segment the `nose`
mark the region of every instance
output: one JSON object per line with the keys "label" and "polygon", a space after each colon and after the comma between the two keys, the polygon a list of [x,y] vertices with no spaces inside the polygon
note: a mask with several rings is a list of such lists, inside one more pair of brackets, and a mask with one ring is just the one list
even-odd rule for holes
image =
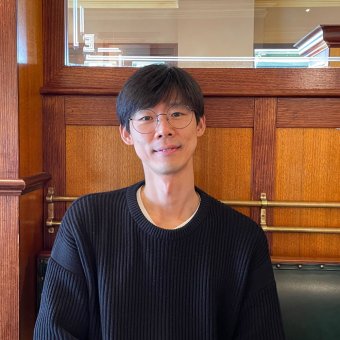
{"label": "nose", "polygon": [[168,135],[168,136],[173,134],[173,128],[170,124],[168,120],[168,118],[166,114],[159,114],[158,116],[157,114],[156,130],[155,130],[157,135],[160,136],[164,135]]}

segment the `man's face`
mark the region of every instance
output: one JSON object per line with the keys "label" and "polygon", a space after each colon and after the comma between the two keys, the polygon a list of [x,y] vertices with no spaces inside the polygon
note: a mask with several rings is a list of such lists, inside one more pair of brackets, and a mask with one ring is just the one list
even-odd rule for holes
{"label": "man's face", "polygon": [[[167,103],[161,102],[150,109],[156,114],[163,114],[158,117],[158,122],[151,133],[145,134],[138,132],[130,120],[130,133],[124,127],[120,127],[121,136],[124,142],[129,145],[133,145],[138,156],[141,159],[146,177],[149,175],[172,175],[182,171],[189,171],[191,174],[193,170],[193,156],[197,143],[197,137],[202,136],[205,130],[205,117],[201,118],[197,125],[194,113],[192,113],[192,118],[190,122],[186,127],[180,129],[172,127],[167,120],[165,113],[167,113],[171,105]],[[132,119],[136,118],[133,115]]]}

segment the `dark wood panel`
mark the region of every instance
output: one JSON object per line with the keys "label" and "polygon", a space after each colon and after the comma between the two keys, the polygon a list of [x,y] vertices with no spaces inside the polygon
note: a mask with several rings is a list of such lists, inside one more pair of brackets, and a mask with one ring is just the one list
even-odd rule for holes
{"label": "dark wood panel", "polygon": [[207,123],[207,127],[253,127],[254,119],[254,98],[235,98],[231,97],[227,98],[213,98],[209,97],[205,99],[205,108]]}
{"label": "dark wood panel", "polygon": [[68,125],[119,125],[119,122],[116,116],[116,97],[110,96],[65,96],[65,117],[67,126]]}
{"label": "dark wood panel", "polygon": [[30,176],[42,171],[42,102],[40,93],[40,89],[43,84],[43,69],[42,60],[43,56],[42,49],[42,9],[41,0],[30,0],[29,2],[20,0],[17,7],[18,23],[18,48],[19,52],[18,75],[19,80],[18,84],[19,88],[19,114],[20,166],[19,177]]}
{"label": "dark wood panel", "polygon": [[[60,96],[45,96],[43,99],[43,109],[44,113],[43,128],[44,153],[43,158],[44,166],[44,170],[50,174],[52,179],[50,183],[58,193],[64,193],[66,184],[66,165],[65,161],[66,157],[65,145],[66,135],[64,105],[64,97]],[[48,233],[45,227],[44,238],[44,249],[51,249],[55,235]],[[55,209],[55,217],[60,219],[63,215],[65,211],[65,203],[59,203]],[[44,217],[47,218],[46,212]]]}
{"label": "dark wood panel", "polygon": [[[87,125],[91,126],[100,125],[115,126],[119,125],[119,121],[116,115],[116,97],[110,96],[65,96],[65,120],[67,125]],[[227,98],[205,98],[205,110],[207,118],[207,127],[252,127],[254,116],[254,98],[236,98],[231,97]]]}
{"label": "dark wood panel", "polygon": [[44,70],[43,75],[45,84],[47,83],[57,75],[58,71],[65,63],[65,53],[64,55],[65,47],[65,24],[64,17],[65,13],[64,0],[42,0],[43,18],[43,39],[44,53],[43,66]]}
{"label": "dark wood panel", "polygon": [[340,127],[340,98],[317,98],[279,98],[278,103],[277,126],[282,128],[287,127],[295,128],[300,127],[311,127],[319,128],[326,127],[333,128]]}
{"label": "dark wood panel", "polygon": [[51,176],[49,174],[42,172],[35,175],[29,176],[22,179],[25,183],[25,186],[22,192],[22,194],[26,194],[27,193],[44,187],[45,183],[49,181],[51,178]]}
{"label": "dark wood panel", "polygon": [[[23,185],[23,181],[14,181],[18,178],[19,170],[18,154],[19,150],[18,139],[18,93],[17,50],[16,39],[17,23],[16,12],[17,0],[8,0],[6,1],[1,1],[0,8],[0,100],[0,179],[4,179],[0,185],[12,189],[21,191]],[[18,207],[19,197],[10,195],[4,196],[0,195],[0,336],[1,340],[6,340],[19,339],[19,255],[18,232]],[[7,181],[13,180],[12,184]]]}
{"label": "dark wood panel", "polygon": [[20,237],[19,264],[19,310],[20,340],[32,340],[36,313],[36,257],[43,246],[43,193],[42,189],[45,183],[50,178],[46,173],[42,173],[43,166],[42,119],[42,102],[40,92],[43,82],[42,0],[17,0],[17,39],[18,59],[19,117],[19,176],[25,183],[25,187],[19,200],[19,233]]}
{"label": "dark wood panel", "polygon": [[[205,96],[243,96],[280,97],[284,96],[299,97],[325,97],[340,96],[340,68],[306,69],[225,69],[221,68],[217,69],[205,68],[207,69],[187,69],[188,72],[192,74],[199,83]],[[107,95],[117,95],[126,80],[136,70],[133,68],[91,68],[91,77],[89,77],[89,71],[87,67],[70,67],[62,66],[54,76],[42,89],[42,94]]]}
{"label": "dark wood panel", "polygon": [[18,206],[19,198],[15,196],[0,196],[0,282],[0,336],[1,340],[6,340],[19,339],[19,254],[18,231]]}
{"label": "dark wood panel", "polygon": [[20,296],[20,340],[27,340],[32,339],[34,326],[36,317],[36,276],[37,278],[36,258],[43,246],[43,189],[39,189],[28,193],[20,197],[19,222],[20,243],[19,258],[19,270],[20,284],[19,288]]}
{"label": "dark wood panel", "polygon": [[0,147],[0,178],[18,178],[18,94],[17,83],[18,79],[16,57],[17,59],[16,40],[16,1],[10,0],[11,1],[2,2],[0,8],[0,37],[1,47],[0,70],[0,136],[1,140]]}
{"label": "dark wood panel", "polygon": [[[255,100],[254,132],[252,162],[252,200],[259,200],[261,193],[266,193],[267,199],[272,200],[274,192],[275,166],[275,128],[277,104],[277,98],[260,98]],[[251,208],[251,217],[256,221],[260,221],[260,210],[257,208]],[[271,226],[272,220],[272,213],[269,208],[267,211],[267,224]],[[268,234],[269,245],[271,242],[271,235]]]}

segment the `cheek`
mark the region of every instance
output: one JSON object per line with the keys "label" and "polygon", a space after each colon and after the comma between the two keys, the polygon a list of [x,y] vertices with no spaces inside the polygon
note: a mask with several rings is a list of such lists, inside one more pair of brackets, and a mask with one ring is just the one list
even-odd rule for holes
{"label": "cheek", "polygon": [[133,144],[135,151],[137,155],[140,159],[143,159],[148,152],[148,143],[145,141],[138,141],[134,140],[134,144]]}

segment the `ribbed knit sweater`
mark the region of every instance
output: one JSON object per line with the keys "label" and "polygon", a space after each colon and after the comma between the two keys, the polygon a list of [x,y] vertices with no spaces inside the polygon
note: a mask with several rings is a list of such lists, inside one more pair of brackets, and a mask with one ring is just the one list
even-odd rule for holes
{"label": "ribbed knit sweater", "polygon": [[149,340],[193,340],[224,339],[279,340],[284,338],[278,299],[266,238],[261,228],[248,218],[216,200],[197,188],[201,198],[200,208],[188,224],[179,229],[167,230],[157,227],[148,221],[140,210],[135,194],[142,182],[130,187],[110,192],[87,195],[75,201],[66,213],[57,235],[48,265],[39,312],[35,328],[34,339]]}

